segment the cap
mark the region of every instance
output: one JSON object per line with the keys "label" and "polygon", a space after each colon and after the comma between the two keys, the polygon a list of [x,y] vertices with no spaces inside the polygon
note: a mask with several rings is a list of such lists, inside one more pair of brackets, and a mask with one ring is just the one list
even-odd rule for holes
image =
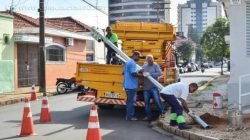
{"label": "cap", "polygon": [[143,57],[139,51],[135,51],[134,50],[133,55],[136,55],[140,57]]}

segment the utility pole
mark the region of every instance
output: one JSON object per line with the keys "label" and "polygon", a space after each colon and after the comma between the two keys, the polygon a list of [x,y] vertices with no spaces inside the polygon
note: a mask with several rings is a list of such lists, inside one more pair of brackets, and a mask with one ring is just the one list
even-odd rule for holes
{"label": "utility pole", "polygon": [[39,11],[38,9],[39,13],[39,62],[40,60],[39,67],[39,83],[40,89],[39,87],[39,92],[43,92],[44,95],[46,95],[46,80],[45,75],[46,77],[45,72],[45,55],[44,51],[45,41],[45,33],[44,16],[44,0],[40,0],[39,7]]}

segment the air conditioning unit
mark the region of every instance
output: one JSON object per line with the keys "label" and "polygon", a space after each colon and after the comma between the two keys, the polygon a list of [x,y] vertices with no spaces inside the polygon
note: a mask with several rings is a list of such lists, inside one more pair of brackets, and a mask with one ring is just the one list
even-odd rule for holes
{"label": "air conditioning unit", "polygon": [[67,47],[75,45],[74,44],[74,39],[69,37],[67,38],[66,39],[66,45]]}

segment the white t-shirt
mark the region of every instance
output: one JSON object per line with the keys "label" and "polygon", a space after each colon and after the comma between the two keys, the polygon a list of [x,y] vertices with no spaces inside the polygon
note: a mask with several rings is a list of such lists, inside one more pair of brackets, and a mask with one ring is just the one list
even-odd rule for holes
{"label": "white t-shirt", "polygon": [[181,82],[177,82],[179,83],[175,83],[167,86],[162,89],[160,93],[168,95],[173,95],[177,98],[181,98],[185,100],[187,100],[187,99],[189,92],[189,85]]}

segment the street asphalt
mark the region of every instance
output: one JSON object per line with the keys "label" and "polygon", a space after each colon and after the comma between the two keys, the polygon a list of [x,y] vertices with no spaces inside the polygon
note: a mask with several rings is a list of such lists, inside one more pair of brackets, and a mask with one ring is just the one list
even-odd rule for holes
{"label": "street asphalt", "polygon": [[[81,140],[85,139],[88,121],[90,105],[89,103],[79,102],[76,101],[76,94],[72,93],[63,95],[55,96],[49,98],[50,109],[52,117],[52,123],[42,124],[39,121],[40,112],[41,108],[41,100],[31,102],[31,107],[37,135],[28,137],[19,137],[21,127],[20,127],[22,119],[24,103],[19,103],[0,107],[0,140],[45,140],[70,140],[68,139],[77,140]],[[134,122],[130,121],[125,121],[124,117],[125,115],[125,108],[116,108],[114,109],[98,110],[99,115],[102,138],[104,140],[173,140],[177,138],[169,134],[165,135],[157,132],[148,127],[148,122],[142,121],[138,121]],[[187,83],[194,82],[199,82],[203,80],[209,80],[218,74],[219,70],[215,68],[213,69],[209,69],[204,73],[198,72],[182,74],[181,77],[182,81]],[[144,109],[139,109],[135,111],[137,116],[141,120],[144,116]]]}

